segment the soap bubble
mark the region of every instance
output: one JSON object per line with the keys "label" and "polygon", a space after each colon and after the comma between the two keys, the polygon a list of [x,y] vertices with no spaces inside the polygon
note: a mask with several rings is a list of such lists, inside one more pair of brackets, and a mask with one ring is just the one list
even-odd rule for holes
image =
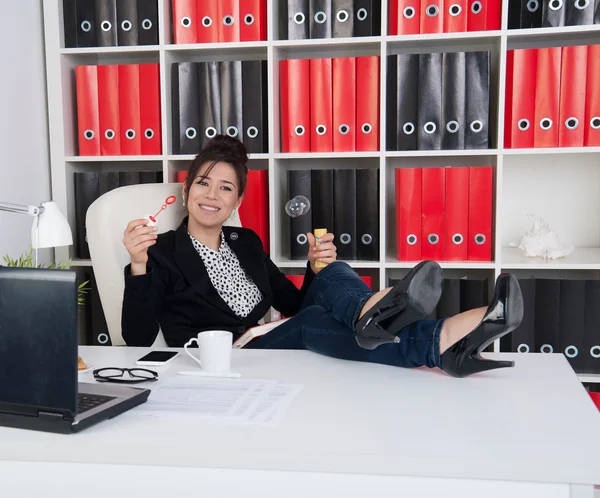
{"label": "soap bubble", "polygon": [[302,195],[300,195],[295,197],[287,202],[285,208],[286,212],[290,217],[295,218],[306,214],[310,209],[310,202],[308,198]]}

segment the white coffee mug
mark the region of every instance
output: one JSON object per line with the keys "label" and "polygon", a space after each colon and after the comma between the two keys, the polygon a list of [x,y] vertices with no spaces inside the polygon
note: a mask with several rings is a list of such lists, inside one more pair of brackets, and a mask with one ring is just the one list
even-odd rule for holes
{"label": "white coffee mug", "polygon": [[[200,332],[196,337],[191,339],[184,345],[184,349],[187,354],[198,363],[204,371],[218,373],[229,372],[231,364],[231,357],[233,334],[228,331],[216,330]],[[194,343],[198,344],[199,354],[199,358],[193,355],[187,348]]]}

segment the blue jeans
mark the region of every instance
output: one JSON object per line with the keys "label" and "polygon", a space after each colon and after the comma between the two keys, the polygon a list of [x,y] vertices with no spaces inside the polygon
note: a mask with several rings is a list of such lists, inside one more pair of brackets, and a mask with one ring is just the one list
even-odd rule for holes
{"label": "blue jeans", "polygon": [[304,349],[325,355],[342,359],[370,362],[402,367],[441,367],[439,340],[443,320],[423,320],[412,324],[402,329],[398,335],[400,343],[383,344],[372,350],[363,349],[356,343],[354,329],[363,305],[374,293],[346,262],[336,261],[323,269],[317,274],[310,287],[298,313],[288,321],[272,330],[267,334],[252,341],[246,348],[259,349]]}

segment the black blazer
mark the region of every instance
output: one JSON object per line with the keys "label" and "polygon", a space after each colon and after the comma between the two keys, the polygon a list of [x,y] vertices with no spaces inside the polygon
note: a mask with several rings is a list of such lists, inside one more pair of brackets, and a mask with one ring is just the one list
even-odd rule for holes
{"label": "black blazer", "polygon": [[177,230],[159,234],[157,241],[148,251],[147,274],[133,277],[130,272],[130,264],[125,267],[125,284],[122,315],[122,336],[128,346],[151,346],[157,336],[160,323],[167,344],[172,347],[182,347],[188,340],[204,330],[228,330],[234,333],[234,341],[248,328],[256,325],[272,306],[286,317],[296,315],[314,275],[308,262],[303,286],[300,291],[275,265],[263,249],[262,241],[254,231],[245,228],[229,227],[222,228],[226,241],[238,258],[241,266],[263,294],[263,299],[246,318],[239,318],[220,296],[212,284],[202,259],[194,247],[187,232],[187,216]]}

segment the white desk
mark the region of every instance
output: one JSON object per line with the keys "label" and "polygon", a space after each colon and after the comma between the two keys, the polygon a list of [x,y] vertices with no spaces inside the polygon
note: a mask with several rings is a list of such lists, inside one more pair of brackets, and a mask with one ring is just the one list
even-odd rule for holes
{"label": "white desk", "polygon": [[[462,379],[451,378],[438,370],[398,368],[339,360],[304,351],[241,351],[233,351],[234,368],[246,378],[268,378],[305,385],[278,427],[221,426],[205,424],[175,425],[139,417],[135,409],[75,435],[64,436],[0,427],[0,496],[15,498],[23,496],[106,498],[125,496],[164,497],[179,496],[226,497],[378,497],[593,498],[593,483],[600,483],[600,415],[562,355],[532,355],[494,354],[498,358],[516,358],[516,368],[498,370]],[[147,349],[84,347],[79,352],[90,366],[131,366]],[[194,364],[183,354],[170,365],[159,370],[162,379]],[[80,375],[81,381],[93,381],[92,372]]]}

